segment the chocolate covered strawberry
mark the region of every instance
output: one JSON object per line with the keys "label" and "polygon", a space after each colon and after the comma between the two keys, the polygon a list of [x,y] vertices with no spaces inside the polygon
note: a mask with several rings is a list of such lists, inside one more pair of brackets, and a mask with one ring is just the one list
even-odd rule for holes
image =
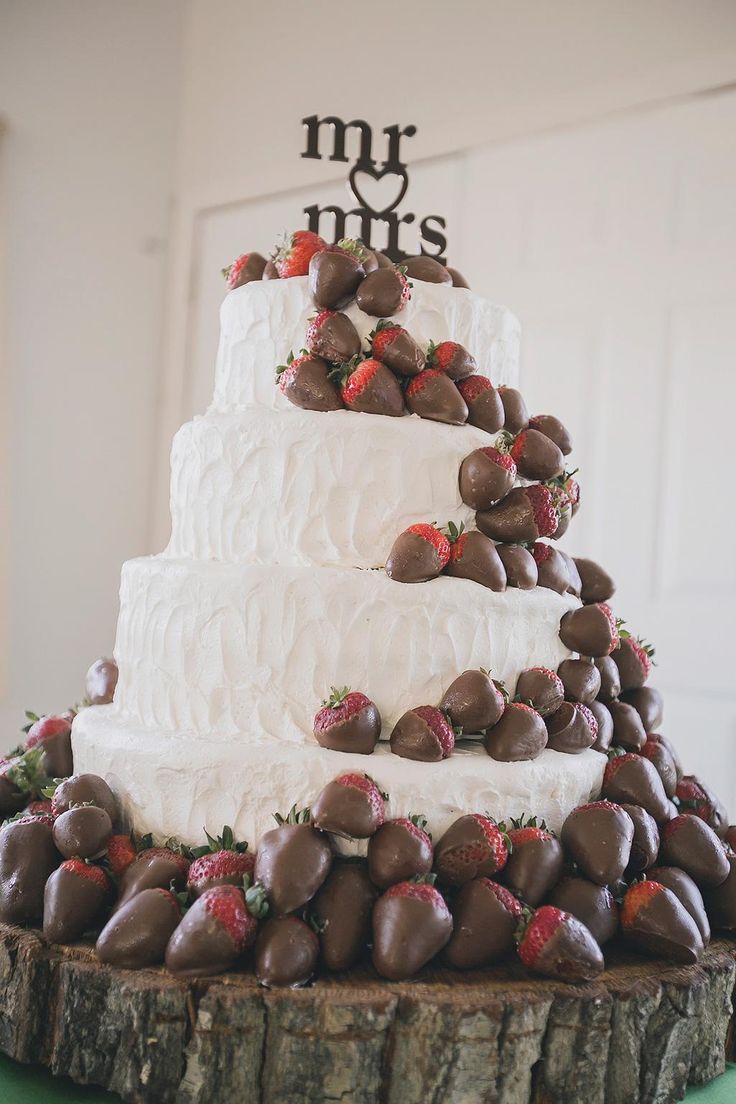
{"label": "chocolate covered strawberry", "polygon": [[508,431],[515,434],[526,428],[529,423],[529,413],[525,402],[521,394],[517,389],[502,385],[497,389],[504,409],[504,428]]}
{"label": "chocolate covered strawberry", "polygon": [[128,969],[139,969],[156,965],[163,962],[168,942],[181,920],[181,906],[178,897],[168,889],[160,887],[145,889],[132,898],[110,918],[98,937],[96,944],[97,957],[105,964]]}
{"label": "chocolate covered strawberry", "polygon": [[[640,750],[640,754],[647,758],[654,766],[661,778],[667,797],[671,799],[676,795],[678,782],[676,765],[668,748],[655,733],[647,736],[645,743]],[[682,802],[679,807],[682,809]]]}
{"label": "chocolate covered strawberry", "polygon": [[500,396],[487,377],[479,375],[470,375],[457,382],[457,387],[468,409],[468,423],[484,430],[489,433],[495,433],[503,427],[504,421],[504,411]]}
{"label": "chocolate covered strawberry", "polygon": [[506,588],[508,576],[495,544],[483,534],[475,530],[467,532],[449,522],[448,529],[448,539],[450,543],[450,556],[443,573],[453,577],[469,579],[495,592],[503,592]]}
{"label": "chocolate covered strawberry", "polygon": [[580,578],[575,561],[564,549],[557,549],[563,557],[567,566],[569,582],[568,587],[568,592],[579,599],[582,586]]}
{"label": "chocolate covered strawberry", "polygon": [[299,813],[293,806],[286,818],[276,815],[277,827],[264,834],[259,844],[254,875],[256,883],[263,885],[267,893],[272,913],[278,916],[294,912],[309,902],[326,879],[332,863],[332,850],[328,836],[312,826],[308,809]]}
{"label": "chocolate covered strawberry", "polygon": [[62,944],[77,941],[87,931],[95,926],[100,917],[110,891],[110,880],[102,868],[75,858],[67,860],[51,873],[46,883],[44,892],[43,931],[45,937],[49,942]]}
{"label": "chocolate covered strawberry", "polygon": [[640,874],[652,867],[657,860],[660,843],[660,837],[658,827],[653,817],[645,810],[638,805],[630,804],[625,804],[620,807],[628,814],[634,824],[634,836],[632,841],[631,850],[626,872],[627,877]]}
{"label": "chocolate covered strawberry", "polygon": [[67,777],[73,773],[73,765],[71,741],[71,724],[68,718],[62,715],[49,715],[40,718],[33,723],[27,734],[25,744],[26,749],[41,747],[43,751],[41,766],[45,774],[52,778]]}
{"label": "chocolate covered strawberry", "polygon": [[426,368],[426,355],[404,327],[381,319],[369,336],[372,356],[386,365],[398,376],[415,377]]}
{"label": "chocolate covered strawberry", "polygon": [[330,697],[324,701],[314,718],[313,729],[315,738],[321,747],[337,751],[364,754],[372,753],[381,734],[381,716],[375,704],[363,693],[351,691],[349,687],[337,688],[331,687]]}
{"label": "chocolate covered strawberry", "polygon": [[398,381],[392,371],[375,358],[355,359],[339,371],[338,377],[341,382],[340,395],[345,406],[354,411],[400,418],[404,413],[404,396]]}
{"label": "chocolate covered strawberry", "polygon": [[545,719],[548,737],[548,746],[553,750],[568,754],[579,754],[593,746],[598,736],[598,722],[589,707],[579,702],[565,701],[553,715]]}
{"label": "chocolate covered strawberry", "polygon": [[617,933],[619,925],[619,907],[609,887],[599,885],[582,876],[566,876],[555,886],[550,895],[548,903],[565,912],[570,913],[586,926],[598,944],[602,946]]}
{"label": "chocolate covered strawberry", "polygon": [[716,887],[728,877],[729,867],[727,855],[722,842],[704,820],[688,814],[680,814],[665,824],[661,830],[660,860],[663,864],[675,866],[685,871],[701,889]]}
{"label": "chocolate covered strawberry", "polygon": [[530,590],[537,586],[538,580],[538,569],[533,556],[524,545],[516,544],[496,544],[496,550],[505,572],[507,587]]}
{"label": "chocolate covered strawberry", "polygon": [[55,819],[53,827],[53,838],[56,847],[65,858],[77,857],[83,859],[99,858],[105,851],[112,832],[112,823],[108,813],[104,810],[91,805],[74,807],[61,814]]}
{"label": "chocolate covered strawberry", "polygon": [[408,710],[397,722],[392,731],[390,738],[390,746],[393,753],[405,758],[426,762],[438,762],[450,756],[454,748],[455,740],[455,733],[452,725],[444,713],[436,707],[425,705]]}
{"label": "chocolate covered strawberry", "polygon": [[537,565],[538,585],[561,594],[567,593],[570,583],[570,578],[566,560],[562,553],[551,545],[544,542],[537,541],[531,546],[530,551]]}
{"label": "chocolate covered strawberry", "polygon": [[489,816],[474,813],[461,816],[452,823],[435,845],[434,870],[443,884],[457,887],[478,876],[492,877],[505,867],[509,854],[508,838],[503,829]]}
{"label": "chocolate covered strawberry", "polygon": [[550,489],[540,483],[524,487],[516,487],[495,505],[488,509],[477,513],[476,520],[479,529],[492,539],[503,542],[530,542],[549,535],[555,530],[559,519],[559,512]]}
{"label": "chocolate covered strawberry", "polygon": [[[658,882],[671,890],[692,917],[701,935],[704,945],[710,941],[711,931],[708,915],[703,895],[691,877],[683,871],[675,867],[658,865],[650,868],[647,874],[647,878],[653,881]],[[710,892],[718,893],[720,887]]]}
{"label": "chocolate covered strawberry", "polygon": [[369,273],[359,285],[356,294],[356,301],[360,310],[373,317],[388,318],[402,310],[411,297],[411,283],[400,267],[380,267],[375,271]]}
{"label": "chocolate covered strawberry", "polygon": [[99,776],[87,773],[72,775],[53,788],[52,798],[53,816],[58,816],[75,806],[82,805],[91,805],[106,810],[114,826],[118,818],[118,803],[107,783]]}
{"label": "chocolate covered strawberry", "polygon": [[324,787],[312,805],[312,822],[315,828],[341,837],[353,839],[367,839],[375,833],[385,820],[385,802],[387,797],[369,775],[354,771],[342,773]]}
{"label": "chocolate covered strawberry", "polygon": [[710,921],[715,929],[731,932],[736,931],[736,855],[728,853],[729,875],[719,886],[705,890],[704,899]]}
{"label": "chocolate covered strawberry", "polygon": [[92,705],[108,704],[112,702],[117,684],[119,672],[117,664],[114,659],[107,657],[100,657],[91,665],[86,674],[85,684],[87,701]]}
{"label": "chocolate covered strawberry", "polygon": [[495,726],[487,730],[484,743],[487,754],[498,761],[511,762],[530,760],[537,758],[547,745],[548,735],[544,720],[535,709],[525,703],[515,701],[507,703],[503,714]]}
{"label": "chocolate covered strawberry", "polygon": [[328,970],[335,971],[350,969],[361,959],[367,950],[370,939],[372,910],[379,891],[370,879],[366,865],[363,861],[343,860],[335,862],[329,875],[312,902],[310,913],[318,933],[322,960]]}
{"label": "chocolate covered strawberry", "polygon": [[232,885],[220,885],[207,890],[193,904],[172,934],[166,947],[165,962],[168,970],[178,976],[194,977],[218,974],[231,968],[255,941],[259,920],[266,915],[267,905],[262,886],[250,886],[246,892]]}
{"label": "chocolate covered strawberry", "polygon": [[611,656],[598,657],[593,661],[599,673],[600,679],[600,685],[597,697],[599,701],[609,704],[618,698],[621,689],[618,668]]}
{"label": "chocolate covered strawberry", "polygon": [[313,302],[318,309],[339,310],[346,306],[355,296],[357,289],[366,274],[362,262],[355,253],[332,246],[314,253],[309,261],[309,291]]}
{"label": "chocolate covered strawberry", "polygon": [[565,696],[567,700],[588,705],[598,696],[601,685],[601,677],[597,666],[592,662],[586,659],[566,659],[559,666],[557,672],[564,686]]}
{"label": "chocolate covered strawberry", "polygon": [[280,278],[288,278],[298,276],[306,276],[309,272],[310,262],[313,255],[327,248],[325,241],[316,233],[306,230],[298,230],[286,236],[273,255],[273,262]]}
{"label": "chocolate covered strawberry", "polygon": [[616,700],[609,703],[608,707],[612,717],[614,728],[613,744],[624,748],[629,751],[641,751],[646,742],[646,734],[639,715],[633,707],[624,702]]}
{"label": "chocolate covered strawberry", "polygon": [[703,950],[703,941],[694,920],[672,891],[660,883],[648,879],[633,884],[627,891],[621,912],[621,928],[628,941],[638,948],[651,954],[685,964],[696,963]]}
{"label": "chocolate covered strawberry", "polygon": [[445,692],[439,707],[448,717],[453,725],[462,729],[463,733],[480,733],[496,724],[500,720],[505,708],[506,700],[504,695],[484,669],[465,671],[454,680]]}
{"label": "chocolate covered strawberry", "polygon": [[457,387],[450,378],[434,368],[427,368],[411,379],[406,389],[406,403],[410,412],[420,417],[448,424],[461,425],[467,421],[467,407]]}
{"label": "chocolate covered strawberry", "polygon": [[124,871],[118,882],[118,896],[114,911],[120,908],[141,891],[150,888],[171,888],[172,881],[176,889],[183,889],[185,884],[190,864],[189,859],[179,851],[169,847],[151,847],[141,851],[133,862]]}
{"label": "chocolate covered strawberry", "polygon": [[343,313],[332,310],[322,310],[310,320],[305,342],[307,350],[311,356],[336,364],[348,362],[361,353],[361,343],[359,335],[351,320]]}
{"label": "chocolate covered strawberry", "polygon": [[267,988],[296,988],[307,984],[314,973],[318,962],[320,947],[318,936],[312,928],[300,918],[295,916],[269,918],[261,927],[255,945],[255,975],[260,984]]}
{"label": "chocolate covered strawberry", "polygon": [[228,289],[233,290],[252,281],[261,281],[266,263],[266,259],[259,252],[250,252],[238,256],[235,261],[221,271],[227,282]]}
{"label": "chocolate covered strawberry", "polygon": [[597,724],[597,733],[595,741],[592,746],[594,750],[606,752],[610,749],[613,739],[613,721],[608,706],[597,700],[589,703],[587,707],[594,717]]}
{"label": "chocolate covered strawberry", "polygon": [[53,843],[52,833],[53,821],[51,817],[29,816],[6,823],[0,830],[0,921],[12,924],[32,923],[41,919],[43,912],[44,887],[47,879],[62,859]]}
{"label": "chocolate covered strawberry", "polygon": [[382,888],[429,873],[433,864],[433,847],[431,838],[426,829],[426,818],[416,815],[408,817],[401,817],[386,821],[369,840],[367,855],[370,878],[375,885]]}
{"label": "chocolate covered strawberry", "polygon": [[454,381],[458,381],[472,375],[476,370],[477,365],[474,357],[461,345],[453,341],[444,341],[438,344],[431,341],[427,351],[427,365]]}
{"label": "chocolate covered strawberry", "polygon": [[663,700],[661,692],[654,687],[645,686],[622,694],[622,700],[634,706],[641,717],[646,733],[657,732],[662,723],[663,717]]}
{"label": "chocolate covered strawberry", "polygon": [[453,929],[452,917],[443,896],[431,883],[431,875],[427,881],[405,881],[392,886],[375,903],[372,916],[373,936],[373,965],[382,977],[395,981],[403,980],[415,974],[442,950],[449,940]]}
{"label": "chocolate covered strawberry", "polygon": [[7,758],[0,759],[0,818],[13,815],[23,810],[31,798],[39,792],[45,781],[43,766],[44,751],[42,746],[29,749],[20,755],[14,754]]}
{"label": "chocolate covered strawberry", "polygon": [[559,881],[563,869],[564,855],[561,843],[544,825],[537,825],[535,817],[525,823],[522,819],[509,830],[508,835],[511,846],[509,857],[501,876],[504,884],[529,907],[537,907]]}
{"label": "chocolate covered strawberry", "polygon": [[466,280],[458,270],[451,266],[447,266],[447,270],[452,279],[452,285],[457,288],[469,289],[469,285]]}
{"label": "chocolate covered strawberry", "polygon": [[597,603],[570,611],[563,615],[560,625],[560,639],[567,648],[584,656],[599,657],[611,654],[618,645],[619,631],[615,617],[609,607],[603,603]]}
{"label": "chocolate covered strawberry", "polygon": [[517,898],[505,887],[485,877],[478,877],[462,886],[452,904],[453,924],[453,933],[443,952],[443,960],[455,968],[466,969],[492,964],[514,949],[514,935],[523,915],[523,907]]}
{"label": "chocolate covered strawberry", "polygon": [[276,368],[276,379],[280,390],[289,401],[302,409],[324,412],[341,409],[343,405],[337,385],[330,376],[330,369],[328,363],[319,357],[304,352],[294,359],[293,353],[289,353],[286,363]]}
{"label": "chocolate covered strawberry", "polygon": [[653,765],[646,759],[634,753],[627,753],[622,755],[616,755],[610,759],[605,769],[601,793],[602,798],[621,804],[638,804],[653,816],[659,826],[671,818],[673,807],[666,795],[660,777]]}
{"label": "chocolate covered strawberry", "polygon": [[529,420],[529,427],[541,433],[552,441],[559,449],[564,456],[568,455],[572,450],[572,440],[569,432],[562,422],[555,415],[543,414],[532,416]]}
{"label": "chocolate covered strawberry", "polygon": [[510,454],[516,465],[520,475],[526,479],[544,481],[554,479],[564,471],[564,458],[558,446],[548,437],[534,428],[525,428],[514,436],[505,432],[502,439],[503,446]]}
{"label": "chocolate covered strawberry", "polygon": [[608,602],[615,592],[615,585],[610,575],[597,563],[589,559],[575,557],[575,562],[579,572],[582,584],[580,596],[584,604],[589,604],[603,602]]}
{"label": "chocolate covered strawberry", "polygon": [[242,888],[245,877],[252,878],[255,862],[255,855],[249,851],[247,842],[236,841],[231,828],[226,825],[223,829],[222,835],[214,838],[207,833],[208,845],[193,850],[194,860],[189,868],[187,876],[187,888],[192,897],[197,898],[208,889],[217,885],[229,884]]}
{"label": "chocolate covered strawberry", "polygon": [[564,686],[558,674],[548,668],[539,666],[527,669],[520,674],[516,687],[516,697],[521,701],[532,706],[544,719],[560,708],[564,700]]}
{"label": "chocolate covered strawberry", "polygon": [[410,278],[438,284],[452,285],[452,277],[448,269],[436,259],[427,255],[419,255],[402,260],[402,265]]}
{"label": "chocolate covered strawberry", "polygon": [[536,910],[523,932],[518,945],[519,957],[526,968],[541,975],[570,981],[591,980],[604,970],[604,961],[600,948],[587,928],[571,914],[549,905],[545,905]]}
{"label": "chocolate covered strawberry", "polygon": [[635,638],[623,629],[620,633],[620,644],[611,654],[618,667],[620,676],[622,691],[638,689],[642,687],[650,675],[654,648],[639,638]]}
{"label": "chocolate covered strawberry", "polygon": [[491,446],[476,449],[464,458],[460,467],[459,480],[460,494],[463,502],[475,510],[487,510],[506,496],[513,488],[517,473],[516,465],[510,455]]}
{"label": "chocolate covered strawberry", "polygon": [[[568,495],[555,479],[544,483],[551,491],[558,516],[558,522],[553,532],[549,534],[550,539],[557,541],[562,538],[567,531],[572,519],[572,506]],[[571,581],[575,580],[577,590],[577,571],[568,564],[568,571]]]}
{"label": "chocolate covered strawberry", "polygon": [[385,565],[386,574],[395,581],[406,583],[426,582],[439,576],[450,560],[450,545],[447,537],[436,527],[428,524],[420,523],[411,526],[399,535],[394,542]]}
{"label": "chocolate covered strawberry", "polygon": [[604,800],[579,806],[570,813],[563,824],[561,832],[561,842],[567,852],[583,873],[591,880],[601,885],[611,885],[621,878],[629,862],[634,835],[634,824],[627,812],[618,804]]}
{"label": "chocolate covered strawberry", "polygon": [[[678,778],[675,793],[680,811],[690,813],[702,819],[722,839],[728,827],[728,814],[723,804],[708,786],[694,775],[685,775]],[[672,744],[666,743],[663,736],[655,736],[650,739],[657,740],[669,753],[677,771],[677,763],[673,756]]]}
{"label": "chocolate covered strawberry", "polygon": [[134,841],[128,833],[118,833],[110,836],[107,842],[106,851],[107,862],[115,878],[120,878],[125,870],[136,859],[138,852]]}

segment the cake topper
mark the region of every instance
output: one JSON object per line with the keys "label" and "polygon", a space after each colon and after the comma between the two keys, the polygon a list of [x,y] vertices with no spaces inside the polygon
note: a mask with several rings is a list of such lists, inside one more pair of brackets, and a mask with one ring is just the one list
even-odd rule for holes
{"label": "cake topper", "polygon": [[[416,215],[410,212],[400,215],[396,210],[408,191],[409,181],[406,163],[400,159],[401,139],[413,137],[418,130],[413,124],[402,128],[399,124],[384,127],[382,132],[386,137],[386,158],[378,164],[373,155],[373,129],[365,120],[355,119],[348,123],[335,116],[310,115],[301,120],[307,132],[306,148],[300,156],[311,159],[322,159],[320,148],[321,127],[330,127],[332,131],[332,149],[326,160],[349,163],[350,159],[346,153],[346,136],[351,130],[359,133],[359,154],[348,174],[348,186],[357,205],[348,212],[333,204],[321,207],[316,203],[304,208],[310,230],[326,237],[320,226],[323,215],[333,215],[333,240],[337,241],[346,236],[358,236],[367,246],[380,249],[397,264],[411,255],[399,245],[401,225],[415,223]],[[445,235],[446,219],[430,214],[419,221],[420,252],[444,264],[447,241]],[[368,197],[382,180],[386,182],[381,188],[385,198],[372,205]],[[375,223],[385,224],[385,243],[373,242]],[[346,233],[346,223],[349,218],[357,228],[352,234]]]}

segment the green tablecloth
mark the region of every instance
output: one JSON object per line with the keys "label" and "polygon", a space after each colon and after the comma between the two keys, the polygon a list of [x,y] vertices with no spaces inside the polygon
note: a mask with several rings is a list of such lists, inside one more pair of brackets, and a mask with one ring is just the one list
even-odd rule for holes
{"label": "green tablecloth", "polygon": [[[41,1068],[20,1065],[0,1054],[0,1101],[4,1104],[113,1104],[121,1098],[93,1087],[81,1087],[64,1078],[54,1078]],[[709,1085],[691,1089],[686,1096],[687,1104],[733,1104],[736,1099],[736,1065],[731,1065],[724,1075]],[[231,1104],[242,1104],[236,1100]]]}

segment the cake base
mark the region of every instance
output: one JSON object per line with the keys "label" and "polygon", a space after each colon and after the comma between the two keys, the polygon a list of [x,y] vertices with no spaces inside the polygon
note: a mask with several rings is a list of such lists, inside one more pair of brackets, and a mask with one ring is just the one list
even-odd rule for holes
{"label": "cake base", "polygon": [[610,953],[609,969],[594,983],[576,986],[528,977],[517,964],[465,973],[426,968],[415,982],[392,984],[381,981],[369,966],[322,979],[307,989],[264,991],[247,972],[182,983],[159,969],[134,972],[102,967],[89,946],[50,947],[39,933],[0,924],[0,1050],[21,1062],[39,1062],[78,1082],[99,1084],[118,1093],[125,1101],[164,1104],[322,1104],[339,1100],[351,1104],[669,1104],[682,1098],[689,1084],[704,1084],[722,1073],[733,1044],[733,992],[736,973],[736,944],[719,940],[709,947],[698,967],[677,967],[618,951]]}

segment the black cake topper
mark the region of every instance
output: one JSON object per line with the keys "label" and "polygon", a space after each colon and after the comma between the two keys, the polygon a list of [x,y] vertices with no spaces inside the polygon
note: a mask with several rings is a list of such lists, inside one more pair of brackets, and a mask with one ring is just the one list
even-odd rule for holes
{"label": "black cake topper", "polygon": [[[409,184],[407,167],[400,157],[401,139],[415,136],[417,128],[413,124],[402,128],[397,124],[385,127],[382,132],[386,137],[386,158],[378,165],[373,155],[373,129],[365,120],[357,119],[347,123],[335,116],[320,117],[313,115],[301,120],[307,131],[306,149],[301,154],[302,158],[322,159],[320,148],[320,131],[323,126],[332,128],[332,150],[327,160],[349,163],[350,159],[346,153],[346,138],[349,130],[359,132],[359,156],[350,169],[348,185],[357,206],[347,211],[335,205],[320,207],[317,203],[304,208],[311,231],[325,235],[321,230],[322,216],[333,215],[333,240],[337,241],[346,236],[357,236],[369,247],[380,249],[397,264],[411,254],[401,249],[399,242],[401,226],[415,222],[416,216],[411,212],[401,215],[396,210],[406,194]],[[431,214],[419,222],[420,252],[446,264],[446,220]],[[393,179],[395,186],[382,207],[375,209],[367,199],[368,190],[384,179],[389,190]],[[385,243],[379,243],[372,239],[376,222],[385,225]],[[346,231],[348,218],[351,222],[352,235]]]}

